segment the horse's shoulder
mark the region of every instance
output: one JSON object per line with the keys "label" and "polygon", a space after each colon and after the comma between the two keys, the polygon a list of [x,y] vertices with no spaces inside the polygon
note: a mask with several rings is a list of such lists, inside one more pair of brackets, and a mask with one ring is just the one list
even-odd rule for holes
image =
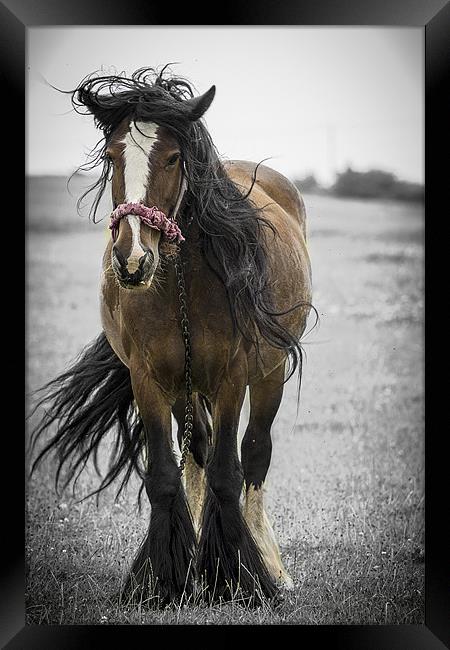
{"label": "horse's shoulder", "polygon": [[[302,196],[293,183],[282,174],[267,166],[262,164],[258,166],[256,174],[256,185],[260,188],[274,201],[278,204],[289,214],[295,217],[300,221],[303,230],[305,230],[306,214],[305,208]],[[257,164],[253,162],[240,160],[227,160],[223,165],[228,175],[233,181],[247,189],[250,187]]]}

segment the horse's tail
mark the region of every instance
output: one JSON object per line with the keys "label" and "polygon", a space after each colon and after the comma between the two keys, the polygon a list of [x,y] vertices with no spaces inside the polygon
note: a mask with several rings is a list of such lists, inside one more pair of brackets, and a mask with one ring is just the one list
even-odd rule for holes
{"label": "horse's tail", "polygon": [[57,488],[63,467],[67,465],[68,471],[64,480],[64,488],[75,477],[74,485],[91,454],[99,476],[98,452],[100,442],[113,427],[115,428],[115,442],[112,448],[109,468],[98,489],[90,494],[97,494],[113,482],[121,472],[126,472],[118,490],[119,495],[135,469],[142,478],[143,472],[139,462],[143,445],[143,423],[133,404],[133,395],[129,370],[119,359],[102,333],[84,349],[68,370],[39,390],[46,392],[35,407],[33,413],[41,406],[48,405],[38,426],[31,435],[31,453],[35,448],[36,442],[51,425],[56,424],[56,431],[45,444],[32,464],[31,475],[41,460],[50,452],[57,452],[59,459],[55,480]]}

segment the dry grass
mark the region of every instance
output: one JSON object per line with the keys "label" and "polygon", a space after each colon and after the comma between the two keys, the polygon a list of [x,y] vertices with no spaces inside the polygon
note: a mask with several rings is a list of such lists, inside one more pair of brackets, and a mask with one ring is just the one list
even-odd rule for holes
{"label": "dry grass", "polygon": [[[288,384],[273,430],[274,450],[267,485],[267,504],[281,547],[283,559],[297,586],[278,603],[250,609],[239,600],[213,607],[200,599],[161,610],[122,606],[116,597],[148,523],[149,509],[146,503],[140,515],[135,508],[137,489],[136,483],[115,503],[113,490],[103,495],[98,507],[93,499],[78,503],[68,491],[57,498],[53,488],[54,463],[47,461],[28,485],[27,548],[27,623],[44,624],[378,624],[424,623],[423,407],[422,322],[423,303],[423,213],[418,206],[306,196],[316,304],[322,323],[307,338],[301,405],[297,415],[295,379]],[[30,201],[40,212],[31,211],[28,244],[28,383],[31,391],[56,374],[99,331],[98,282],[102,251],[106,238],[103,226],[62,228],[61,223],[80,222],[58,181],[43,180],[31,186]],[[95,473],[90,468],[80,481],[78,498],[96,485]],[[55,199],[62,210],[54,214]]]}

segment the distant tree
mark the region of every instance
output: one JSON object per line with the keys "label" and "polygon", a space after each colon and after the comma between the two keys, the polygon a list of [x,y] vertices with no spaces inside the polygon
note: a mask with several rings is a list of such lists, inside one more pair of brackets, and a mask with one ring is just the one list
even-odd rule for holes
{"label": "distant tree", "polygon": [[419,184],[401,181],[392,173],[376,169],[365,172],[358,172],[349,167],[343,172],[338,174],[335,182],[330,190],[334,195],[363,198],[381,198],[405,200],[410,200],[414,201],[423,200],[423,186]]}
{"label": "distant tree", "polygon": [[314,192],[321,189],[319,184],[313,174],[309,174],[302,179],[293,180],[295,185],[300,192]]}
{"label": "distant tree", "polygon": [[348,167],[346,171],[338,174],[333,189],[334,193],[341,196],[357,196],[363,198],[390,194],[396,180],[394,175],[390,173],[377,170],[371,170],[367,172],[357,172]]}
{"label": "distant tree", "polygon": [[392,198],[400,200],[409,201],[424,201],[424,188],[422,185],[415,183],[403,181],[398,181],[395,185]]}

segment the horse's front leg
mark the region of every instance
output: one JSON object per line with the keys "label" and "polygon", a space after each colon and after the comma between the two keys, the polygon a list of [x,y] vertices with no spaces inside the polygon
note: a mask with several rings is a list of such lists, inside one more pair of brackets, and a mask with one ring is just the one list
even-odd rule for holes
{"label": "horse's front leg", "polygon": [[221,598],[229,599],[236,595],[240,597],[249,597],[254,601],[259,601],[261,595],[268,597],[274,596],[277,590],[274,582],[265,565],[259,550],[241,513],[239,500],[243,485],[243,473],[237,450],[237,434],[240,412],[245,394],[246,380],[245,364],[236,363],[221,383],[213,405],[214,448],[207,465],[207,494],[204,507],[197,566],[200,579],[205,582],[209,598],[214,599]]}
{"label": "horse's front leg", "polygon": [[173,454],[171,434],[171,404],[158,386],[145,372],[131,370],[133,392],[144,424],[147,450],[147,472],[145,480],[145,487],[151,506],[151,514],[148,532],[135,558],[125,589],[125,596],[134,600],[148,600],[149,604],[163,604],[179,599],[183,592],[188,593],[192,590],[196,539],[180,476],[180,471]]}
{"label": "horse's front leg", "polygon": [[[206,482],[205,469],[208,451],[208,441],[211,437],[211,430],[204,405],[197,394],[193,394],[193,427],[189,450],[186,458],[185,473],[186,494],[197,537],[199,538],[205,493]],[[178,425],[178,441],[181,450],[183,446],[184,421],[185,413],[185,401],[184,397],[176,400],[172,410]]]}

